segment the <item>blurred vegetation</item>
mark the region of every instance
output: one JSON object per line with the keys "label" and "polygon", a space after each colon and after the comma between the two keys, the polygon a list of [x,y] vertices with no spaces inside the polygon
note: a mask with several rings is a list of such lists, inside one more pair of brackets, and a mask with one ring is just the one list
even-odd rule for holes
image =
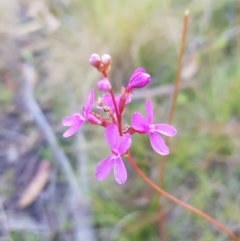
{"label": "blurred vegetation", "polygon": [[[51,0],[44,2],[54,21],[47,21],[46,15],[37,13],[36,6],[40,1],[9,1],[1,0],[0,16],[1,20],[0,28],[1,46],[0,73],[4,74],[6,70],[17,69],[16,52],[11,43],[15,41],[23,27],[31,21],[40,24],[42,32],[32,42],[32,47],[24,48],[20,43],[18,52],[34,53],[31,58],[37,70],[39,78],[35,92],[37,98],[42,108],[48,111],[48,116],[63,148],[72,161],[72,165],[76,167],[74,139],[61,139],[64,129],[61,125],[61,118],[73,112],[78,112],[85,101],[89,88],[95,85],[100,76],[88,63],[89,56],[95,52],[101,54],[108,53],[114,58],[110,78],[116,91],[119,92],[121,86],[126,84],[133,70],[142,65],[152,77],[152,82],[148,88],[153,89],[166,84],[172,84],[174,80],[182,26],[182,17],[186,9],[190,9],[190,23],[187,48],[183,66],[182,82],[190,86],[181,90],[178,96],[174,124],[178,131],[178,136],[171,139],[171,153],[168,158],[164,188],[174,196],[204,211],[235,232],[240,236],[240,137],[240,67],[240,5],[238,0],[207,1],[199,0],[148,0],[144,1],[130,0],[89,1],[79,0]],[[90,192],[84,193],[90,197],[94,226],[98,240],[116,240],[120,241],[137,240],[158,240],[158,196],[138,177],[127,163],[128,173],[128,182],[122,186],[116,184],[112,175],[105,182],[97,182],[94,176],[95,166],[109,151],[103,140],[103,129],[85,125],[84,132],[87,144],[83,147],[89,158],[87,173],[90,184]],[[166,230],[169,241],[183,241],[190,240],[205,241],[216,240],[220,241],[229,240],[227,236],[201,218],[197,217],[164,199],[163,203],[166,210]],[[138,164],[151,179],[158,183],[160,157],[152,151],[147,136],[134,136],[131,149]],[[154,96],[155,122],[166,122],[172,95]],[[16,89],[1,81],[0,104],[2,110],[6,110],[14,99]],[[46,234],[38,235],[29,231],[11,232],[12,240],[45,240]],[[145,98],[138,100],[133,100],[126,111],[126,123],[129,123],[132,112],[137,111],[144,113]],[[58,228],[58,236],[50,240],[67,240],[60,235],[69,230],[68,220],[62,220],[62,224]],[[16,14],[27,9],[35,9],[31,18],[24,21]],[[51,152],[44,146],[37,151],[44,158],[49,158]],[[39,45],[44,46],[44,51],[38,51]],[[58,174],[58,179],[63,179],[62,174]]]}

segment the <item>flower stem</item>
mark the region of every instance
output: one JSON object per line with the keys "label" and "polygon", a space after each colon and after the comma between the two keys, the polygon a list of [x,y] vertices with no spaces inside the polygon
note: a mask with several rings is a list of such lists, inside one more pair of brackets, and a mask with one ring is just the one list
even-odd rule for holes
{"label": "flower stem", "polygon": [[[117,118],[118,123],[117,123],[120,136],[122,136],[123,132],[122,134],[122,117],[119,113],[118,107],[117,106],[116,101],[112,88],[110,88],[109,91],[110,94],[112,99],[115,111]],[[106,71],[103,71],[102,73],[105,78],[109,81],[108,78]]]}
{"label": "flower stem", "polygon": [[[181,71],[182,63],[183,58],[185,49],[187,32],[188,26],[188,19],[189,13],[186,9],[183,21],[182,37],[181,42],[180,50],[178,58],[177,68],[175,80],[174,85],[174,89],[172,99],[169,116],[168,117],[168,124],[171,125],[172,123],[175,111],[178,92],[180,80]],[[162,215],[161,194],[159,196],[159,208],[158,206],[159,214],[159,226],[160,230],[161,240],[166,241],[167,239],[165,230],[164,225],[164,216]],[[166,166],[167,156],[163,156],[163,157],[160,163],[159,170],[159,184],[160,188],[163,188],[165,171],[166,170]],[[165,140],[167,147],[169,144],[169,139],[167,136]]]}
{"label": "flower stem", "polygon": [[181,201],[168,193],[162,189],[150,180],[139,168],[133,159],[129,151],[126,154],[126,156],[134,169],[143,180],[147,183],[156,191],[160,194],[164,196],[173,202],[192,212],[205,219],[226,233],[235,241],[239,241],[239,240],[235,235],[235,234],[231,232],[231,231],[221,224],[211,217],[205,213],[190,205],[186,203]]}
{"label": "flower stem", "polygon": [[119,112],[117,106],[115,97],[112,89],[110,89],[109,92],[112,98],[113,104],[114,104],[114,108],[116,113],[118,124],[118,128],[120,136],[122,136],[123,132],[122,134],[122,126],[121,115],[120,117]]}

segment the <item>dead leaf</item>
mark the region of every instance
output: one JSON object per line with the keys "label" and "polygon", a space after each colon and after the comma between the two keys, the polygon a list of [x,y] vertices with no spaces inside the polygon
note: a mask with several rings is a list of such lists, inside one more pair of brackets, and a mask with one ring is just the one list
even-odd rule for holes
{"label": "dead leaf", "polygon": [[50,164],[48,161],[44,160],[43,160],[40,165],[38,171],[35,176],[31,182],[27,187],[21,196],[18,202],[17,206],[22,209],[26,207],[32,203],[37,197],[41,192],[45,186],[49,178],[50,174]]}

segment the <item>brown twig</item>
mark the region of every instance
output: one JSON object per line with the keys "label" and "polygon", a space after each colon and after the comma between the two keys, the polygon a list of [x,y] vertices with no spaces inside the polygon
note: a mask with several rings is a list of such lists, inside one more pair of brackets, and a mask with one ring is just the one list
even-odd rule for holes
{"label": "brown twig", "polygon": [[[183,26],[181,43],[180,50],[178,58],[177,68],[174,86],[173,94],[170,111],[168,118],[168,124],[172,124],[173,119],[175,111],[178,92],[181,74],[182,62],[184,54],[185,49],[187,32],[188,26],[188,20],[189,12],[190,11],[186,10],[184,15]],[[162,241],[166,241],[167,239],[164,223],[164,216],[162,215],[161,194],[159,196],[159,224],[160,236]],[[159,171],[160,175],[159,186],[161,188],[163,187],[166,164],[167,156],[163,156],[163,157],[160,163]],[[169,145],[169,139],[167,136],[165,140],[166,141],[166,145]]]}

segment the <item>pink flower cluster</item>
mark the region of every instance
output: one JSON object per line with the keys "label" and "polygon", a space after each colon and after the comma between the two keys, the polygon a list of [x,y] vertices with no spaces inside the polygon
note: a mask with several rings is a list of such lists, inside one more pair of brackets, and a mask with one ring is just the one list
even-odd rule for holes
{"label": "pink flower cluster", "polygon": [[111,155],[99,162],[96,168],[96,172],[95,176],[98,181],[104,180],[108,176],[112,169],[114,169],[114,175],[116,180],[119,184],[123,184],[127,179],[127,174],[126,169],[121,157],[122,156],[127,153],[131,145],[131,137],[134,133],[143,134],[148,134],[152,148],[156,152],[161,155],[169,155],[169,149],[166,145],[164,140],[158,133],[168,136],[174,136],[177,132],[175,128],[170,125],[160,123],[156,124],[153,123],[153,109],[151,100],[146,100],[146,119],[142,114],[137,112],[133,113],[131,120],[131,125],[127,126],[122,126],[122,118],[126,104],[131,103],[131,95],[134,90],[145,87],[151,80],[150,76],[142,67],[135,70],[130,78],[127,87],[122,87],[120,96],[115,96],[112,90],[107,74],[111,67],[111,57],[106,54],[101,57],[96,54],[90,55],[89,63],[101,73],[103,78],[97,83],[98,91],[107,92],[98,101],[98,108],[103,110],[107,115],[107,117],[99,115],[91,110],[94,100],[94,89],[90,90],[86,104],[82,109],[82,113],[75,113],[64,118],[62,122],[63,126],[69,126],[69,128],[63,135],[63,137],[68,137],[73,135],[81,127],[84,122],[88,122],[92,124],[101,126],[105,128],[105,138],[111,150]]}

